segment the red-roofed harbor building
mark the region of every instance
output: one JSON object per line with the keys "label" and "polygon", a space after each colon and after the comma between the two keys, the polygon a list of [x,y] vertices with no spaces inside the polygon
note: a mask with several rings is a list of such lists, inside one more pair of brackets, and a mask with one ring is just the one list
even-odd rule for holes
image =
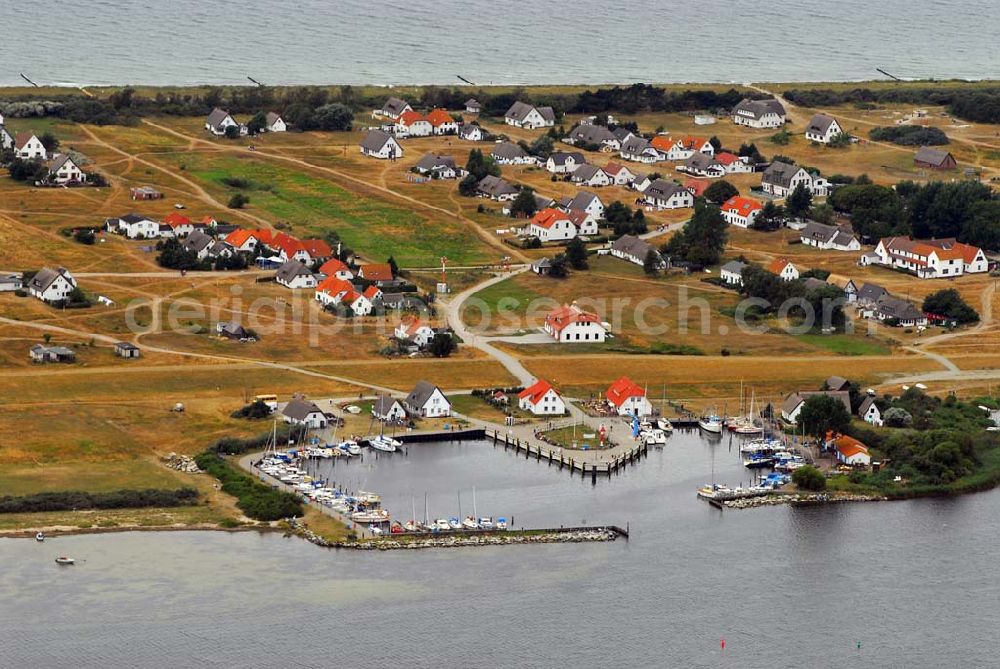
{"label": "red-roofed harbor building", "polygon": [[566,411],[566,405],[558,391],[547,381],[543,379],[539,379],[533,384],[519,393],[519,407],[536,415],[563,415]]}
{"label": "red-roofed harbor building", "polygon": [[558,341],[567,343],[572,342],[577,343],[581,342],[598,343],[605,341],[607,332],[599,316],[593,313],[584,311],[575,305],[562,305],[551,312],[545,317],[544,331]]}
{"label": "red-roofed harbor building", "polygon": [[652,415],[653,411],[652,405],[647,398],[645,390],[636,384],[625,375],[610,385],[605,394],[607,402],[622,416],[647,416]]}

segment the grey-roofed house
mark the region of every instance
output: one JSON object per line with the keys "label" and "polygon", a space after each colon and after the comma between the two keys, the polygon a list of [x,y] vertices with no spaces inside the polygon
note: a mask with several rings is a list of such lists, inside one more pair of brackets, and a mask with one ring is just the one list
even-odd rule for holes
{"label": "grey-roofed house", "polygon": [[560,151],[551,153],[545,164],[546,170],[552,173],[571,173],[577,170],[581,166],[587,163],[586,157],[581,152],[564,152]]}
{"label": "grey-roofed house", "polygon": [[828,250],[849,251],[860,251],[861,245],[857,237],[849,230],[836,226],[822,224],[814,221],[809,221],[801,232],[800,237],[802,244]]}
{"label": "grey-roofed house", "polygon": [[360,142],[360,149],[361,153],[367,156],[379,159],[385,159],[393,161],[403,156],[403,150],[394,136],[384,131],[377,129],[372,129],[367,132]]}
{"label": "grey-roofed house", "polygon": [[786,114],[785,109],[777,99],[770,98],[761,100],[744,99],[733,108],[731,117],[734,124],[757,128],[774,128],[785,124]]}
{"label": "grey-roofed house", "polygon": [[51,303],[60,302],[67,299],[72,292],[77,286],[76,280],[68,270],[60,267],[56,269],[48,268],[43,268],[27,281],[27,287],[30,295],[44,302]]}
{"label": "grey-roofed house", "polygon": [[543,276],[548,275],[552,265],[551,259],[546,258],[542,258],[532,262],[530,266],[532,271],[537,274]]}
{"label": "grey-roofed house", "polygon": [[878,426],[883,426],[883,421],[881,411],[876,403],[876,397],[867,395],[858,408],[857,414],[861,419],[870,424]]}
{"label": "grey-roofed house", "polygon": [[389,96],[381,108],[373,112],[373,116],[377,116],[386,117],[397,121],[404,112],[413,110],[408,102],[397,97]]}
{"label": "grey-roofed house", "polygon": [[282,410],[282,415],[286,423],[293,425],[301,425],[311,429],[322,429],[327,427],[329,421],[327,415],[314,402],[298,398],[294,398],[288,402]]}
{"label": "grey-roofed house", "polygon": [[860,306],[874,306],[883,296],[889,294],[886,289],[876,284],[864,283],[861,288],[857,291],[856,300]]}
{"label": "grey-roofed house", "polygon": [[244,340],[255,340],[247,330],[240,324],[234,321],[220,322],[216,324],[216,333],[220,336],[227,339],[243,341]]}
{"label": "grey-roofed house", "polygon": [[662,179],[655,179],[642,193],[644,201],[657,209],[671,209],[694,206],[694,197],[690,190],[676,183]]}
{"label": "grey-roofed house", "polygon": [[926,326],[928,322],[926,315],[918,309],[912,302],[885,293],[877,302],[872,309],[872,315],[882,322],[891,321],[896,325],[900,327]]}
{"label": "grey-roofed house", "polygon": [[477,184],[476,191],[482,196],[497,201],[511,201],[515,199],[520,190],[499,176],[487,175]]}
{"label": "grey-roofed house", "polygon": [[58,153],[53,155],[51,160],[46,163],[46,168],[48,172],[48,180],[53,183],[63,184],[70,183],[82,183],[87,181],[87,177],[69,154]]}
{"label": "grey-roofed house", "polygon": [[720,279],[724,282],[731,285],[743,286],[743,272],[748,264],[734,260],[723,265],[720,269]]}
{"label": "grey-roofed house", "polygon": [[576,146],[595,146],[604,151],[615,151],[621,149],[621,141],[605,126],[593,124],[581,124],[572,129],[564,141],[569,144]]}
{"label": "grey-roofed house", "polygon": [[816,113],[811,119],[805,130],[805,136],[808,140],[825,144],[829,144],[832,139],[842,133],[843,131],[838,122],[833,117],[826,114]]}
{"label": "grey-roofed house", "polygon": [[554,126],[555,114],[552,107],[536,107],[520,101],[515,101],[505,114],[505,122],[512,126],[530,129]]}
{"label": "grey-roofed house", "polygon": [[725,166],[719,161],[712,156],[699,152],[695,152],[688,158],[681,163],[676,169],[678,171],[697,176],[712,178],[722,177],[725,173]]}
{"label": "grey-roofed house", "polygon": [[475,113],[477,114],[481,112],[482,106],[480,102],[474,98],[469,98],[471,99],[466,100],[464,104],[465,111],[471,113]]}
{"label": "grey-roofed house", "polygon": [[613,178],[598,165],[589,164],[585,164],[580,166],[569,175],[572,182],[582,184],[593,187],[599,187],[608,186],[613,184]]}
{"label": "grey-roofed house", "polygon": [[626,160],[650,164],[659,161],[661,157],[659,152],[652,146],[648,140],[640,136],[633,135],[621,143],[621,148],[619,153],[620,157]]}
{"label": "grey-roofed house", "polygon": [[116,355],[123,358],[138,358],[141,356],[141,352],[138,346],[129,342],[116,342],[113,348]]}
{"label": "grey-roofed house", "polygon": [[610,255],[615,257],[640,266],[644,266],[646,257],[651,250],[658,256],[658,266],[662,268],[665,264],[662,258],[653,246],[646,241],[636,236],[630,235],[623,235],[614,241],[610,247]]}
{"label": "grey-roofed house", "polygon": [[29,356],[32,361],[36,363],[60,362],[71,363],[76,361],[76,352],[66,347],[52,345],[36,344],[29,349]]}
{"label": "grey-roofed house", "polygon": [[453,179],[461,175],[465,171],[457,167],[454,157],[430,153],[423,156],[415,165],[415,169],[422,174],[431,174],[437,178],[448,179]]}
{"label": "grey-roofed house", "polygon": [[0,275],[0,292],[12,292],[22,289],[23,285],[23,276],[18,273],[4,273]]}
{"label": "grey-roofed house", "polygon": [[826,390],[831,390],[838,391],[849,390],[850,382],[844,377],[834,375],[827,378],[824,383]]}
{"label": "grey-roofed house", "polygon": [[796,424],[798,416],[806,400],[811,397],[816,396],[828,396],[833,397],[838,400],[844,405],[848,415],[852,414],[850,400],[850,395],[848,391],[801,391],[789,394],[782,403],[781,412],[782,418],[790,424]]}
{"label": "grey-roofed house", "polygon": [[217,136],[224,136],[228,127],[237,127],[241,135],[246,135],[246,127],[236,122],[228,111],[218,108],[214,108],[212,112],[207,117],[205,123],[205,129]]}
{"label": "grey-roofed house", "polygon": [[604,217],[604,205],[601,199],[596,194],[586,191],[579,191],[573,198],[564,198],[560,200],[560,208],[568,212],[577,211],[581,211],[586,213],[589,220],[597,221]]}
{"label": "grey-roofed house", "polygon": [[953,169],[957,167],[957,163],[955,159],[949,152],[936,149],[929,147],[923,146],[919,148],[914,157],[914,162],[915,166],[938,170]]}
{"label": "grey-roofed house", "polygon": [[800,166],[790,164],[780,161],[774,161],[767,167],[762,176],[761,186],[764,191],[778,198],[787,197],[801,182],[813,195],[820,196],[826,195],[826,181],[814,179],[813,175]]}
{"label": "grey-roofed house", "polygon": [[289,260],[283,264],[277,271],[275,277],[276,283],[291,289],[314,288],[317,284],[317,279],[315,274],[311,270],[298,260]]}
{"label": "grey-roofed house", "polygon": [[427,381],[419,381],[404,401],[404,406],[409,414],[420,417],[431,418],[446,417],[450,416],[451,405],[441,390],[433,384]]}
{"label": "grey-roofed house", "polygon": [[183,250],[194,252],[199,260],[202,260],[211,257],[212,250],[217,241],[215,238],[207,234],[201,230],[194,230],[182,243]]}
{"label": "grey-roofed house", "polygon": [[536,208],[539,211],[554,206],[555,202],[552,198],[539,194],[535,191],[534,196]]}
{"label": "grey-roofed house", "polygon": [[482,127],[477,124],[474,123],[461,125],[458,132],[458,137],[463,140],[476,142],[483,141],[487,138],[488,134]]}
{"label": "grey-roofed house", "polygon": [[372,413],[374,418],[384,422],[391,422],[400,423],[406,420],[406,411],[403,405],[399,400],[388,395],[383,394],[377,397],[372,406]]}
{"label": "grey-roofed house", "polygon": [[274,112],[268,112],[265,114],[266,124],[265,129],[269,132],[285,132],[287,129],[287,124],[280,115]]}
{"label": "grey-roofed house", "polygon": [[505,141],[496,144],[490,154],[497,164],[528,164],[537,162],[536,158],[531,156],[515,143]]}

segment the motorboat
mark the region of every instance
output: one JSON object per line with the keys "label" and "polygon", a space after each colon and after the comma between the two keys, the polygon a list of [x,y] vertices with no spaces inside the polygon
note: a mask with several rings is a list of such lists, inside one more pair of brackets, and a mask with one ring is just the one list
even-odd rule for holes
{"label": "motorboat", "polygon": [[35,536],[35,540],[38,542],[42,542],[46,539],[44,533],[39,531],[40,532],[37,532]]}
{"label": "motorboat", "polygon": [[452,528],[448,520],[449,519],[438,519],[433,523],[433,527],[439,530],[451,530]]}
{"label": "motorboat", "polygon": [[755,424],[750,421],[742,420],[734,425],[731,429],[734,433],[741,435],[758,435],[763,434],[764,428]]}
{"label": "motorboat", "polygon": [[480,517],[477,522],[481,529],[494,529],[495,525],[493,521],[492,517]]}
{"label": "motorboat", "polygon": [[661,446],[667,444],[667,438],[665,433],[662,430],[657,429],[639,433],[640,437],[645,445]]}
{"label": "motorboat", "polygon": [[658,418],[656,422],[657,428],[665,432],[673,432],[673,427],[671,423],[668,419],[664,418]]}
{"label": "motorboat", "polygon": [[702,417],[698,421],[699,428],[711,433],[721,433],[723,429],[723,420],[717,415],[713,414]]}
{"label": "motorboat", "polygon": [[390,521],[390,516],[388,512],[383,509],[374,509],[367,511],[359,511],[351,514],[351,519],[356,522],[363,523],[378,523]]}
{"label": "motorboat", "polygon": [[504,530],[508,529],[508,523],[506,518],[502,517],[497,519],[496,528],[500,530]]}
{"label": "motorboat", "polygon": [[397,448],[395,439],[382,435],[380,435],[369,439],[369,445],[376,450],[387,452],[395,452]]}
{"label": "motorboat", "polygon": [[55,559],[56,564],[63,565],[71,565],[75,564],[74,558],[66,556],[60,556]]}
{"label": "motorboat", "polygon": [[744,466],[751,469],[760,468],[768,468],[774,466],[774,459],[770,456],[759,454],[751,454],[749,457],[744,459],[743,462]]}
{"label": "motorboat", "polygon": [[468,515],[462,522],[463,528],[472,530],[481,529],[476,519]]}
{"label": "motorboat", "polygon": [[415,532],[420,530],[420,526],[417,522],[413,520],[408,520],[403,526],[404,530],[411,532]]}
{"label": "motorboat", "polygon": [[457,530],[462,529],[462,524],[458,517],[451,517],[447,521],[450,529]]}

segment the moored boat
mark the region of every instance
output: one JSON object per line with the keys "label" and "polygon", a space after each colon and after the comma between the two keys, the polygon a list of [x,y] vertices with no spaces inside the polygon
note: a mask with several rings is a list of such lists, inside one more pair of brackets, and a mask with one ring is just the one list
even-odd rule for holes
{"label": "moored boat", "polygon": [[395,444],[397,441],[383,435],[379,435],[370,439],[369,440],[369,445],[374,449],[386,452],[395,452],[397,448]]}
{"label": "moored boat", "polygon": [[476,519],[471,516],[467,516],[462,522],[463,528],[475,530],[476,529],[481,529]]}
{"label": "moored boat", "polygon": [[721,418],[718,415],[712,414],[710,415],[704,416],[698,420],[699,427],[704,430],[711,433],[721,433],[723,429],[723,423]]}
{"label": "moored boat", "polygon": [[45,540],[45,536],[43,532],[39,531],[40,532],[37,532],[35,536],[35,540],[38,542],[42,542]]}
{"label": "moored boat", "polygon": [[60,556],[55,558],[55,562],[60,565],[71,565],[75,564],[75,559],[67,556]]}

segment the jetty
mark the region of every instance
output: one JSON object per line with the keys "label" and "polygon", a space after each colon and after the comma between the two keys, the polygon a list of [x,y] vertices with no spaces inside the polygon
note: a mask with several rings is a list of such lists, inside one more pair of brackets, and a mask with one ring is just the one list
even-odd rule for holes
{"label": "jetty", "polygon": [[642,458],[648,456],[649,445],[641,443],[629,448],[609,449],[606,460],[596,461],[591,457],[580,457],[581,454],[593,455],[602,451],[579,451],[550,446],[542,443],[534,444],[506,432],[494,430],[491,436],[494,446],[524,454],[525,458],[545,462],[550,466],[557,466],[561,470],[565,469],[572,475],[579,473],[584,479],[589,475],[596,485],[598,475],[609,478],[629,465],[637,464]]}

